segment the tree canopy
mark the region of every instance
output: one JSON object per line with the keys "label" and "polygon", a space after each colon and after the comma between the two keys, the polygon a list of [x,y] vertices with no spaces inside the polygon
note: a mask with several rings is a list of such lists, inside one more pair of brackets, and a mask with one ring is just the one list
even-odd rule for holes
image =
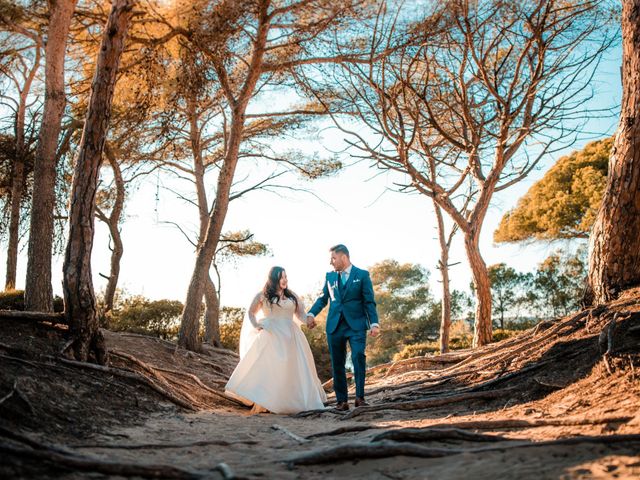
{"label": "tree canopy", "polygon": [[506,213],[503,217],[498,228],[494,233],[494,241],[499,243],[506,242],[519,242],[533,240],[548,240],[582,238],[587,238],[601,202],[606,182],[609,155],[611,150],[613,139],[608,138],[589,143],[581,150],[560,158],[554,166],[520,198],[515,208]]}

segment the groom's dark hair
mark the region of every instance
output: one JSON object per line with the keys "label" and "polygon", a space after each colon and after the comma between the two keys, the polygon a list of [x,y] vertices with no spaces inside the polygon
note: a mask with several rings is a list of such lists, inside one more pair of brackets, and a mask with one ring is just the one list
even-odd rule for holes
{"label": "groom's dark hair", "polygon": [[348,257],[350,257],[349,251],[347,247],[342,244],[338,244],[330,248],[330,251],[337,253],[343,253]]}

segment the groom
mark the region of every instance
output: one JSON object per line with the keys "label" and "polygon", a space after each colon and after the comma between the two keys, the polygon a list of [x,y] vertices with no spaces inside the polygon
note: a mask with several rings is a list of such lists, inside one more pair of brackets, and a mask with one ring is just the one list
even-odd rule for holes
{"label": "groom", "polygon": [[349,343],[354,370],[356,390],[355,407],[365,406],[364,392],[366,365],[365,349],[366,345],[366,331],[371,330],[370,335],[375,338],[380,331],[371,279],[368,272],[351,265],[348,248],[340,244],[331,248],[331,264],[335,271],[327,273],[322,293],[315,302],[308,314],[307,323],[312,329],[315,325],[315,318],[330,300],[330,305],[326,325],[327,337],[333,372],[333,384],[337,402],[336,409],[342,411],[349,410],[347,382],[345,366],[347,341]]}

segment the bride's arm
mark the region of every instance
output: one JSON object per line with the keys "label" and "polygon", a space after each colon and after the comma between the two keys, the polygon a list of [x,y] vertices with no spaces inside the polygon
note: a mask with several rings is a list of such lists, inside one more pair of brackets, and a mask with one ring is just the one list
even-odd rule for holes
{"label": "bride's arm", "polygon": [[301,323],[305,325],[307,325],[307,316],[306,311],[303,300],[295,293],[293,291],[292,293],[295,297],[297,301],[297,307],[295,313],[295,315],[300,322]]}
{"label": "bride's arm", "polygon": [[258,329],[262,329],[257,320],[256,315],[262,307],[263,296],[260,291],[254,298],[248,309],[247,315],[250,321],[254,328]]}

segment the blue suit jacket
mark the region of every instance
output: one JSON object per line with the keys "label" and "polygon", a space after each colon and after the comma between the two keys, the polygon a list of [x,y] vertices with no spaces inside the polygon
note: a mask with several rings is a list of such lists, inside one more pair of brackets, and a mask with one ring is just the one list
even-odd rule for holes
{"label": "blue suit jacket", "polygon": [[326,325],[327,334],[333,333],[336,329],[340,320],[340,315],[343,314],[350,328],[357,331],[368,330],[372,324],[379,323],[376,308],[372,283],[368,272],[352,265],[351,272],[341,294],[338,286],[339,278],[337,272],[327,272],[322,292],[309,311],[316,317],[329,301],[330,305]]}

